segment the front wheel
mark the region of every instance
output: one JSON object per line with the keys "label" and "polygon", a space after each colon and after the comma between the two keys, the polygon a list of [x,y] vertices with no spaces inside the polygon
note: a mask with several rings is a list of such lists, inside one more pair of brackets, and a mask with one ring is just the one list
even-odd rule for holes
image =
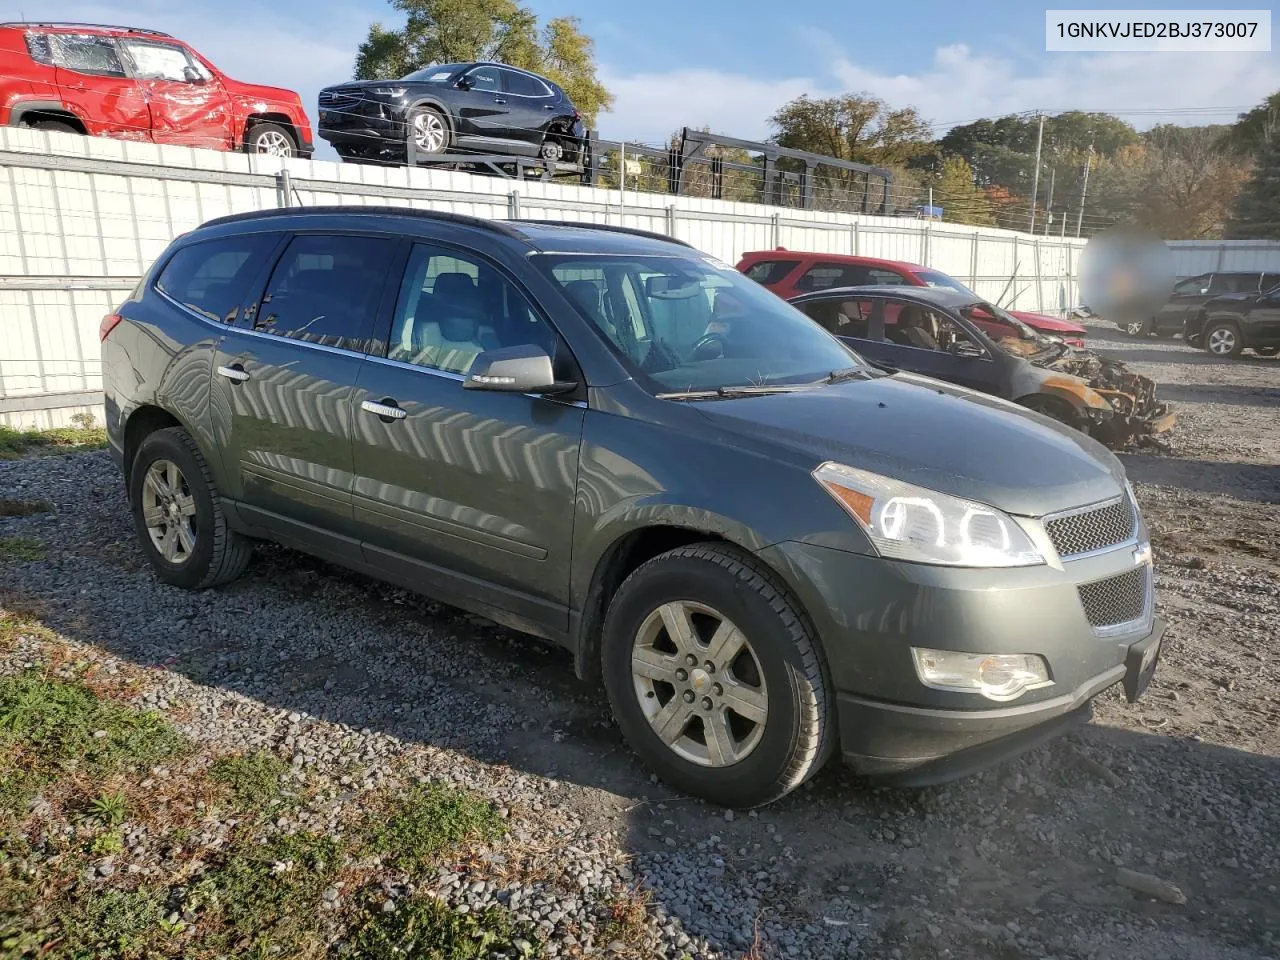
{"label": "front wheel", "polygon": [[182,427],[172,427],[152,433],[142,441],[129,474],[129,501],[137,535],[145,554],[162,581],[190,589],[200,589],[231,581],[243,572],[253,552],[250,541],[230,529],[216,492],[210,469],[190,434]]}
{"label": "front wheel", "polygon": [[288,157],[295,156],[297,152],[295,143],[290,133],[283,127],[274,123],[257,123],[247,133],[244,146],[245,152],[271,156]]}
{"label": "front wheel", "polygon": [[655,772],[673,788],[724,806],[745,808],[767,803],[793,790],[822,766],[834,745],[833,701],[822,656],[810,625],[767,568],[748,554],[722,544],[704,543],[674,549],[647,562],[632,572],[613,598],[606,618],[602,649],[604,679],[613,712],[626,739]]}
{"label": "front wheel", "polygon": [[1148,335],[1149,331],[1149,321],[1145,320],[1136,320],[1128,322],[1124,327],[1124,331],[1130,336],[1135,337],[1144,337]]}
{"label": "front wheel", "polygon": [[1207,327],[1203,335],[1204,350],[1216,356],[1225,357],[1234,357],[1239,355],[1243,348],[1243,341],[1237,328],[1234,324],[1227,322],[1222,322]]}
{"label": "front wheel", "polygon": [[450,137],[447,123],[441,113],[431,107],[420,107],[412,110],[409,115],[409,123],[415,151],[419,153],[429,155],[444,153],[449,145]]}

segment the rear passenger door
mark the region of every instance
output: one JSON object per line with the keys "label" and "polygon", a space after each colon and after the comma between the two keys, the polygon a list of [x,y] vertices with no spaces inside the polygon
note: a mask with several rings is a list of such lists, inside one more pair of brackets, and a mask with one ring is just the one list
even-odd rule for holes
{"label": "rear passenger door", "polygon": [[116,43],[112,38],[94,34],[50,33],[50,50],[56,69],[55,76],[64,105],[87,123],[91,132],[121,139],[147,141],[151,140],[151,122],[146,98],[137,81],[128,74]]}
{"label": "rear passenger door", "polygon": [[364,540],[366,561],[404,583],[406,577],[444,599],[477,601],[509,611],[538,633],[567,626],[569,567],[580,442],[586,404],[578,400],[464,389],[464,378],[481,351],[534,343],[555,358],[557,379],[582,381],[578,368],[557,334],[505,272],[471,251],[430,243],[415,243],[401,276],[385,356],[368,358],[350,400],[354,430],[354,514]]}
{"label": "rear passenger door", "polygon": [[555,99],[546,84],[532,76],[511,70],[502,70],[501,74],[508,103],[508,134],[512,139],[529,143],[538,148],[543,140],[545,126],[554,114]]}
{"label": "rear passenger door", "polygon": [[[285,539],[326,554],[333,544],[317,536],[317,530],[351,535],[352,431],[350,399],[383,299],[390,264],[405,247],[400,239],[383,236],[301,232],[291,238],[239,318],[219,344],[214,362],[212,399],[214,424],[227,475],[233,479],[229,497],[239,501],[247,519]],[[349,549],[358,554],[358,542],[352,539]]]}

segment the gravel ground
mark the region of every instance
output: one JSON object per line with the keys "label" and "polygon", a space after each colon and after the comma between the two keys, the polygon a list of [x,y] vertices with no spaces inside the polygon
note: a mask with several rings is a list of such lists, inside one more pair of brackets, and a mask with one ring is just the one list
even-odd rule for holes
{"label": "gravel ground", "polygon": [[[1161,667],[1145,699],[1132,707],[1114,692],[1098,700],[1096,721],[1081,732],[958,784],[912,792],[870,787],[834,764],[794,795],[756,812],[735,815],[671,793],[650,778],[621,741],[599,692],[574,680],[567,654],[469,616],[279,548],[262,547],[245,578],[219,591],[192,594],[158,584],[134,543],[121,485],[106,453],[0,462],[0,497],[51,500],[55,512],[0,520],[0,537],[34,537],[48,550],[43,561],[0,556],[0,606],[36,612],[83,658],[147,671],[153,682],[143,702],[166,713],[184,735],[224,750],[276,748],[328,787],[279,828],[326,830],[369,789],[428,776],[466,787],[501,805],[512,831],[495,856],[519,865],[514,879],[473,882],[445,869],[435,892],[459,909],[499,903],[542,929],[548,954],[719,957],[1060,958],[1280,958],[1280,452],[1280,360],[1218,361],[1173,341],[1137,342],[1095,327],[1092,342],[1155,378],[1182,418],[1169,452],[1125,456],[1156,545],[1158,606],[1171,625]],[[609,939],[610,905],[638,884],[649,914],[627,942]],[[22,668],[22,647],[0,655],[0,673]]]}

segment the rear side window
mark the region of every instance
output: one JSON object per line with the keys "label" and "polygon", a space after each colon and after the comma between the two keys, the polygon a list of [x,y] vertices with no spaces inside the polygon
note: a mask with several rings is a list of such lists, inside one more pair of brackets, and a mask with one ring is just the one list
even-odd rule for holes
{"label": "rear side window", "polygon": [[46,34],[28,33],[25,38],[28,51],[33,60],[38,63],[46,65],[54,65],[54,59],[50,37]]}
{"label": "rear side window", "polygon": [[779,283],[799,264],[800,260],[762,260],[753,264],[745,271],[745,275],[750,279],[767,286]]}
{"label": "rear side window", "polygon": [[516,95],[532,97],[548,97],[551,93],[542,82],[531,76],[511,71],[503,71],[504,78],[507,92]]}
{"label": "rear side window", "polygon": [[213,321],[230,323],[235,321],[253,275],[278,239],[278,235],[256,234],[197,243],[180,249],[165,266],[156,281],[155,288],[172,300]]}
{"label": "rear side window", "polygon": [[383,237],[332,235],[301,235],[293,239],[275,267],[254,321],[255,330],[351,351],[367,349],[388,264],[398,241]]}
{"label": "rear side window", "polygon": [[57,65],[66,69],[85,74],[123,78],[126,74],[114,42],[108,38],[99,36],[58,34],[55,38],[54,56]]}

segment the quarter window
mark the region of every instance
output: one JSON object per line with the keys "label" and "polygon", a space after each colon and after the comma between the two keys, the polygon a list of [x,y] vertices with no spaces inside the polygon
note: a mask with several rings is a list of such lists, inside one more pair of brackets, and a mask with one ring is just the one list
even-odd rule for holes
{"label": "quarter window", "polygon": [[502,72],[505,81],[506,91],[514,95],[533,97],[545,97],[550,96],[550,92],[540,80],[529,75],[508,70]]}
{"label": "quarter window", "polygon": [[25,38],[29,54],[35,62],[46,65],[54,65],[54,58],[50,38],[48,34],[28,33]]}
{"label": "quarter window", "polygon": [[58,66],[78,73],[122,78],[126,75],[114,42],[106,37],[82,35],[56,34],[55,60]]}
{"label": "quarter window", "polygon": [[388,358],[464,376],[482,352],[496,348],[530,345],[541,347],[555,360],[566,357],[553,330],[542,320],[511,281],[487,262],[450,249],[426,244],[415,244],[408,259],[397,302],[388,349]]}
{"label": "quarter window", "polygon": [[294,238],[276,266],[254,320],[255,330],[343,349],[366,350],[389,260],[397,242],[392,238],[336,235],[302,235]]}
{"label": "quarter window", "polygon": [[165,266],[156,281],[156,289],[177,303],[213,321],[230,323],[235,320],[252,277],[277,240],[277,235],[258,234],[192,244],[178,251]]}

